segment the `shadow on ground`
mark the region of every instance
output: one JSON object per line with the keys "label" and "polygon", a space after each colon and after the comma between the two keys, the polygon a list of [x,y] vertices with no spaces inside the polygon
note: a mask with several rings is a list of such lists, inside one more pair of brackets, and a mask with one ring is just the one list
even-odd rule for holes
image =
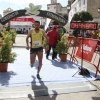
{"label": "shadow on ground", "polygon": [[2,86],[6,85],[5,86],[9,85],[10,78],[16,75],[17,74],[12,71],[8,71],[10,72],[0,72],[0,85]]}
{"label": "shadow on ground", "polygon": [[34,80],[37,79],[33,76],[32,75],[33,81],[31,83],[32,89],[34,94],[34,98],[32,95],[33,94],[28,94],[28,98],[31,100],[41,100],[41,97],[40,99],[37,97],[41,96],[45,96],[43,98],[47,97],[45,98],[48,100],[56,100],[56,96],[57,97],[57,92],[55,90],[51,91],[55,94],[56,94],[56,95],[51,96],[49,95],[47,86],[45,86],[44,82],[40,80],[39,81],[40,85],[36,85],[36,81]]}
{"label": "shadow on ground", "polygon": [[92,97],[93,100],[100,100],[100,97]]}

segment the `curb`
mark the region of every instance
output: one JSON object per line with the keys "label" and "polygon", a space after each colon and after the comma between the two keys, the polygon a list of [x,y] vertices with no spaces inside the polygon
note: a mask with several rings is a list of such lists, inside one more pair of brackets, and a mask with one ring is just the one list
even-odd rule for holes
{"label": "curb", "polygon": [[13,48],[26,48],[26,46],[13,46]]}

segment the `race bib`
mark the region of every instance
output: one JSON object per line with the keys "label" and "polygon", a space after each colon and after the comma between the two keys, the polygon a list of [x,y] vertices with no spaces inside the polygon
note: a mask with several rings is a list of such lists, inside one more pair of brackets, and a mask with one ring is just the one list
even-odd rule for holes
{"label": "race bib", "polygon": [[33,43],[33,47],[37,47],[41,46],[40,41],[34,41]]}

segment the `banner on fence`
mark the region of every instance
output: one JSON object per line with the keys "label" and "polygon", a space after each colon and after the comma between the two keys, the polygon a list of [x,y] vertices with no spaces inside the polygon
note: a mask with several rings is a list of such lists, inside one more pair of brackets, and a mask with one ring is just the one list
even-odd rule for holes
{"label": "banner on fence", "polygon": [[[98,41],[90,39],[84,39],[83,50],[83,59],[87,61],[91,62],[94,52],[96,48],[97,44]],[[80,44],[78,49],[76,53],[76,56],[80,58],[82,58],[82,38],[80,41]]]}
{"label": "banner on fence", "polygon": [[68,41],[71,42],[73,40],[73,36],[68,36]]}

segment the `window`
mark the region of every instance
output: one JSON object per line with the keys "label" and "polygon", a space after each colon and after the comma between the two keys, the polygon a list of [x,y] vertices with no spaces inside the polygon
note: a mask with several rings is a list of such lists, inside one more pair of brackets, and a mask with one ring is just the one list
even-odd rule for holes
{"label": "window", "polygon": [[81,7],[81,0],[79,0],[79,7]]}
{"label": "window", "polygon": [[75,6],[74,11],[75,12],[77,12],[77,8]]}
{"label": "window", "polygon": [[85,5],[85,0],[83,0],[83,5]]}

